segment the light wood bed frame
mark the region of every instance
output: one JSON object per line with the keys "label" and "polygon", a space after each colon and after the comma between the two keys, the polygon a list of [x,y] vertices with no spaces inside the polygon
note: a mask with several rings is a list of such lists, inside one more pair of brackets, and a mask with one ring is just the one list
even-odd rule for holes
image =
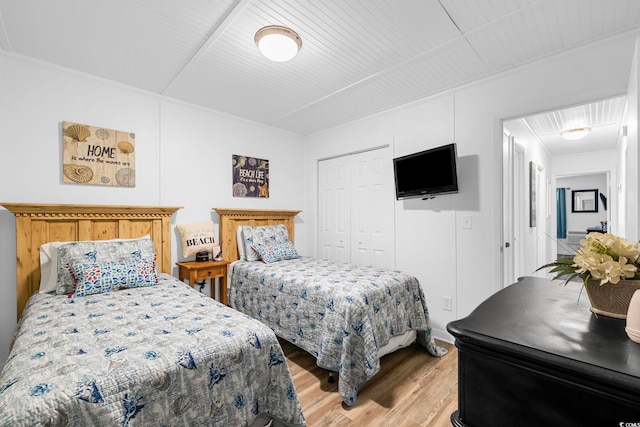
{"label": "light wood bed frame", "polygon": [[0,204],[16,216],[16,238],[17,314],[18,320],[30,296],[39,289],[40,275],[40,266],[39,247],[45,243],[57,241],[69,241],[100,240],[118,238],[136,238],[149,234],[154,243],[157,256],[158,271],[170,274],[172,269],[171,256],[171,217],[180,207],[55,204],[5,203]]}
{"label": "light wood bed frame", "polygon": [[221,247],[223,259],[232,262],[239,259],[236,235],[237,228],[244,225],[259,226],[280,224],[284,224],[288,229],[290,240],[294,242],[294,218],[301,210],[270,210],[248,209],[220,208],[212,208],[220,215],[220,223],[219,230]]}

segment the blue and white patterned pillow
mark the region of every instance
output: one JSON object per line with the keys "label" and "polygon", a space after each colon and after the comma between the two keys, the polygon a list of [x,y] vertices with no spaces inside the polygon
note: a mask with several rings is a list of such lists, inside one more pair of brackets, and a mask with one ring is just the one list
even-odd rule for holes
{"label": "blue and white patterned pillow", "polygon": [[242,232],[244,243],[246,259],[248,261],[256,261],[261,260],[257,254],[252,248],[253,245],[271,245],[283,243],[289,241],[289,236],[287,228],[284,224],[277,224],[279,225],[263,226],[242,226]]}
{"label": "blue and white patterned pillow", "polygon": [[155,257],[150,259],[131,260],[93,263],[75,262],[70,264],[70,268],[76,281],[75,290],[72,295],[74,297],[80,297],[95,294],[108,292],[115,289],[156,286],[158,282],[156,267]]}
{"label": "blue and white patterned pillow", "polygon": [[300,258],[293,244],[290,240],[286,242],[269,245],[254,244],[252,247],[253,251],[257,254],[262,261],[266,263],[271,263],[279,261]]}
{"label": "blue and white patterned pillow", "polygon": [[56,294],[69,294],[74,291],[75,281],[69,268],[72,263],[97,263],[134,260],[149,259],[155,257],[155,251],[153,242],[149,237],[144,239],[119,241],[82,241],[74,242],[63,245],[58,248],[58,253]]}
{"label": "blue and white patterned pillow", "polygon": [[[64,245],[73,242],[69,241],[56,241],[47,243],[40,245],[40,257],[41,277],[39,289],[39,293],[55,293],[57,288],[58,266],[58,248]],[[120,238],[108,239],[108,241],[128,241],[144,239],[150,239],[150,235],[146,235],[141,237],[124,239]],[[105,242],[103,238],[100,242]]]}

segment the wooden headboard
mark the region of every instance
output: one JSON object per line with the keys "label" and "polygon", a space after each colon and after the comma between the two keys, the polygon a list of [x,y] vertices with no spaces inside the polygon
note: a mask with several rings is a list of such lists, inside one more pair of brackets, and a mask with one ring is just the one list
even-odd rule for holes
{"label": "wooden headboard", "polygon": [[40,275],[40,266],[39,247],[45,243],[57,241],[71,241],[100,240],[118,238],[135,238],[149,234],[154,243],[157,256],[158,271],[171,274],[171,217],[180,207],[90,205],[56,204],[0,203],[16,216],[16,225],[17,315],[19,319],[30,296],[39,289]]}
{"label": "wooden headboard", "polygon": [[294,218],[301,210],[268,210],[246,209],[222,208],[212,208],[220,215],[220,242],[223,259],[231,262],[239,259],[236,237],[236,231],[239,226],[248,225],[255,226],[283,224],[287,227],[289,234],[290,240],[294,241]]}

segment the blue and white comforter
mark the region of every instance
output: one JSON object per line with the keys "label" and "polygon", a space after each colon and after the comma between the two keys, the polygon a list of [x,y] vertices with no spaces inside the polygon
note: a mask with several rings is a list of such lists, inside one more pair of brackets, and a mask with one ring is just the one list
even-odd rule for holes
{"label": "blue and white comforter", "polygon": [[194,290],[171,276],[161,274],[158,286],[117,291],[77,298],[38,293],[31,298],[19,323],[10,355],[0,376],[0,426],[28,426],[39,425],[62,426],[178,426],[242,426],[250,424],[258,414],[266,412],[292,423],[304,424],[304,418],[284,355],[274,333],[264,325]]}
{"label": "blue and white comforter", "polygon": [[359,388],[380,370],[378,349],[387,344],[392,336],[401,335],[410,330],[418,330],[418,341],[434,356],[443,356],[448,351],[436,345],[432,337],[428,311],[422,289],[416,278],[405,273],[386,269],[343,264],[307,257],[270,263],[240,261],[234,264],[229,296],[231,306],[269,325],[277,335],[293,343],[316,357],[318,366],[339,373],[339,392],[346,405],[354,405]]}

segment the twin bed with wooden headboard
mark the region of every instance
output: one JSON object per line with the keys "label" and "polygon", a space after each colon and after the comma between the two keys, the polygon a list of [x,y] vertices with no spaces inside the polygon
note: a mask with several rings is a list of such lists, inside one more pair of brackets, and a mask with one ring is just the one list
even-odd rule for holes
{"label": "twin bed with wooden headboard", "polygon": [[[171,276],[171,217],[179,207],[29,204],[1,203],[16,217],[16,273],[18,324],[11,350],[0,377],[0,426],[27,425],[57,425],[74,426],[97,425],[249,425],[256,420],[274,416],[294,425],[305,425],[293,382],[281,348],[273,331],[264,325],[196,291]],[[54,270],[41,265],[40,252],[44,247],[56,256]],[[36,293],[45,282],[42,270],[53,271],[53,289]],[[74,282],[71,288],[63,286],[68,278]]]}
{"label": "twin bed with wooden headboard", "polygon": [[295,221],[296,215],[302,211],[298,210],[275,210],[253,209],[223,208],[213,208],[219,216],[220,220],[219,231],[220,229],[220,243],[224,259],[230,262],[233,262],[239,259],[237,232],[238,228],[244,226],[268,226],[281,224],[285,226],[288,232],[290,241],[294,241]]}
{"label": "twin bed with wooden headboard", "polygon": [[378,372],[382,355],[412,343],[415,339],[434,356],[443,356],[447,350],[436,345],[432,336],[427,307],[422,287],[414,277],[405,273],[386,269],[337,263],[299,255],[293,244],[294,218],[301,211],[291,210],[262,210],[215,208],[220,217],[220,237],[223,257],[231,262],[228,298],[230,306],[268,325],[280,336],[313,355],[318,366],[339,374],[339,392],[345,404],[354,406],[359,388]]}
{"label": "twin bed with wooden headboard", "polygon": [[53,204],[1,203],[16,216],[17,314],[19,319],[29,297],[39,289],[40,277],[40,246],[48,242],[61,241],[79,241],[135,238],[150,235],[156,249],[158,270],[164,273],[170,273],[172,268],[171,257],[171,217],[180,207],[81,205]]}

